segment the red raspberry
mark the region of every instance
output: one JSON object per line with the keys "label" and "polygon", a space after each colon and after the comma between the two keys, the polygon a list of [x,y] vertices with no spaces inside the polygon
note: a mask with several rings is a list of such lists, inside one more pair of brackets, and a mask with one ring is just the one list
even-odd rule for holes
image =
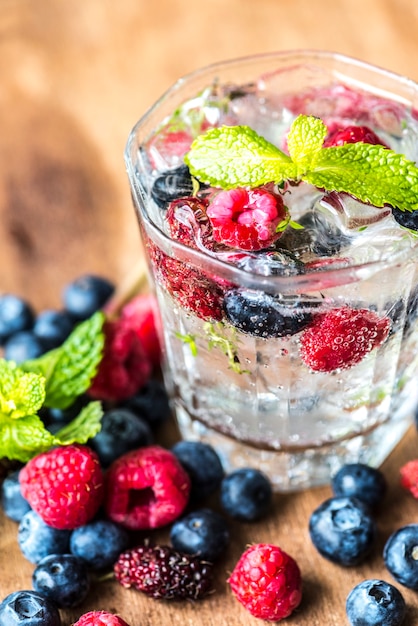
{"label": "red raspberry", "polygon": [[276,228],[286,217],[286,210],[281,196],[273,194],[265,189],[260,188],[251,190],[238,188],[220,192],[211,202],[207,210],[207,214],[213,226],[213,238],[217,241],[229,246],[245,250],[259,250],[267,247],[276,241],[281,236],[281,232],[276,232]]}
{"label": "red raspberry", "polygon": [[374,145],[380,145],[387,147],[385,143],[371,129],[366,126],[350,125],[342,128],[338,128],[329,134],[325,140],[323,146],[326,147],[332,147],[361,142]]}
{"label": "red raspberry", "polygon": [[168,524],[177,518],[184,510],[188,502],[190,491],[190,478],[173,453],[157,445],[152,445],[132,451],[118,458],[110,467],[107,474],[107,489],[105,497],[105,507],[107,515],[111,520],[128,528],[136,530],[156,528]]}
{"label": "red raspberry", "polygon": [[92,382],[88,392],[90,396],[97,399],[114,401],[128,398],[135,394],[148,380],[151,373],[151,366],[135,330],[131,327],[130,320],[120,319],[115,321],[106,321],[103,328],[105,336],[105,343],[103,355],[97,373]]}
{"label": "red raspberry", "polygon": [[212,277],[201,271],[193,268],[184,262],[170,257],[155,246],[149,245],[150,255],[154,265],[156,278],[182,307],[194,313],[202,319],[220,321],[223,316],[223,297],[225,285],[217,282]]}
{"label": "red raspberry", "polygon": [[190,149],[193,139],[191,133],[187,130],[175,130],[169,127],[158,132],[150,141],[148,145],[148,153],[152,166],[159,170],[165,170],[180,163],[185,155]]}
{"label": "red raspberry", "polygon": [[59,529],[73,529],[83,525],[93,518],[102,502],[104,489],[104,483],[103,476],[97,455],[89,447],[75,444],[55,448],[45,453],[39,454],[28,462],[22,469],[20,473],[20,483],[22,493],[31,506],[49,526]]}
{"label": "red raspberry", "polygon": [[330,372],[339,368],[346,369],[358,363],[373,349],[381,345],[387,337],[390,327],[390,322],[388,318],[381,318],[374,312],[367,309],[353,309],[349,307],[343,307],[338,309],[334,309],[322,314],[317,314],[312,323],[303,333],[301,339],[301,356],[303,360],[312,370],[322,372]]}
{"label": "red raspberry", "polygon": [[193,555],[184,554],[168,546],[159,546],[153,547],[141,546],[122,553],[119,557],[114,567],[115,576],[122,586],[128,588],[132,587],[156,599],[174,600],[189,599],[198,600],[212,591],[212,564]]}
{"label": "red raspberry", "polygon": [[72,626],[130,626],[122,618],[117,615],[109,613],[105,611],[91,611],[84,614],[79,618],[77,622],[73,623]]}
{"label": "red raspberry", "polygon": [[278,621],[289,616],[300,603],[302,595],[301,591],[302,583],[300,570],[295,560],[277,546],[262,543],[250,546],[241,556],[228,581],[234,594],[242,605],[255,617],[270,621]]}
{"label": "red raspberry", "polygon": [[418,498],[418,460],[412,460],[402,466],[400,470],[401,480],[401,486],[410,491],[411,494],[416,498]]}
{"label": "red raspberry", "polygon": [[139,338],[147,358],[154,367],[158,367],[161,361],[161,348],[159,338],[159,327],[160,321],[157,302],[154,294],[141,294],[135,297],[122,308],[121,317],[135,332]]}

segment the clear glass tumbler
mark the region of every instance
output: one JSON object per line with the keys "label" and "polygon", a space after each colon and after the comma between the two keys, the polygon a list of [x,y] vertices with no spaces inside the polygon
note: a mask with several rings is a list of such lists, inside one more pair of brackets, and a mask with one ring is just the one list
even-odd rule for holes
{"label": "clear glass tumbler", "polygon": [[[170,198],[200,196],[184,177],[183,157],[193,137],[213,126],[241,124],[251,126],[270,141],[284,145],[283,136],[298,113],[321,117],[331,129],[350,124],[372,127],[386,145],[416,162],[418,154],[417,85],[408,79],[341,55],[326,52],[294,51],[244,58],[214,65],[182,78],[140,119],[129,136],[125,156],[134,203],[149,264],[151,281],[159,302],[165,356],[164,375],[182,437],[211,443],[219,452],[227,468],[253,466],[267,473],[277,490],[290,491],[326,483],[342,464],[353,461],[379,466],[409,427],[417,403],[418,327],[418,238],[393,220],[390,207],[377,208],[358,202],[346,194],[330,194],[306,184],[280,190],[294,220],[305,226],[301,229],[289,229],[266,253],[277,265],[264,267],[263,252],[248,252],[204,245],[207,216],[197,216],[201,229],[197,245],[191,245],[167,226],[167,203],[161,202],[159,181]],[[370,315],[377,325],[369,348],[351,363],[323,371],[311,367],[302,354],[312,320],[328,319],[332,328],[346,311]],[[203,210],[218,191],[203,185],[199,191]],[[180,227],[190,228],[190,201],[185,199],[184,223]],[[271,329],[271,315],[283,321],[282,331]],[[243,325],[240,306],[254,313]],[[283,254],[289,264],[282,269]]]}

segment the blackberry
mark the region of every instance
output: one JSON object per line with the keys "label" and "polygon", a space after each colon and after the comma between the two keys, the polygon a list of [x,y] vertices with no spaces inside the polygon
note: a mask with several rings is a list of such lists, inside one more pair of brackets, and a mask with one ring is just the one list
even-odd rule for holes
{"label": "blackberry", "polygon": [[166,209],[170,202],[179,198],[193,195],[193,185],[192,178],[187,165],[183,164],[178,167],[162,172],[154,181],[151,191],[151,196],[159,208]]}
{"label": "blackberry", "polygon": [[237,328],[243,332],[255,336],[265,338],[291,336],[301,331],[311,323],[313,316],[312,309],[320,303],[315,301],[304,301],[297,298],[272,295],[261,291],[246,289],[231,289],[225,293],[224,302],[224,309],[227,319]]}
{"label": "blackberry", "polygon": [[115,576],[121,585],[127,588],[132,587],[156,599],[174,600],[189,599],[198,600],[212,591],[213,569],[212,564],[194,556],[184,554],[168,546],[140,546],[121,554],[114,567]]}

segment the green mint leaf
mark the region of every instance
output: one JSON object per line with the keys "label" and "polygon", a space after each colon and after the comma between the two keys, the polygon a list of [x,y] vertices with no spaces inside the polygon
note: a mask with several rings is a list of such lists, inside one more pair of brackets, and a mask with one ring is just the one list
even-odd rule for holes
{"label": "green mint leaf", "polygon": [[290,156],[297,166],[297,178],[301,177],[305,172],[311,169],[314,160],[319,150],[321,150],[323,143],[328,131],[326,125],[318,118],[311,116],[299,115],[292,124],[287,139],[287,144]]}
{"label": "green mint leaf", "polygon": [[193,175],[203,182],[226,189],[242,186],[256,187],[272,181],[279,183],[283,180],[296,177],[297,173],[296,166],[289,157],[276,147],[247,126],[230,127],[224,126],[209,130],[203,135],[198,136],[193,142],[190,150],[185,157],[185,161]]}
{"label": "green mint leaf", "polygon": [[85,406],[77,417],[55,434],[55,443],[58,445],[68,445],[75,442],[83,444],[96,435],[101,430],[101,419],[103,415],[103,411],[101,403],[97,401],[93,401]]}
{"label": "green mint leaf", "polygon": [[46,379],[46,396],[44,404],[50,408],[66,409],[73,403],[75,399],[89,388],[92,379],[95,375],[102,356],[104,344],[103,324],[106,316],[102,313],[97,311],[92,317],[78,325],[64,343],[59,347],[47,353],[36,359],[22,363],[20,367],[26,371],[41,374]]}
{"label": "green mint leaf", "polygon": [[377,207],[382,207],[387,204],[400,209],[410,211],[418,209],[418,168],[403,155],[378,145],[372,145],[359,142],[336,147],[324,148],[317,154],[312,171],[306,173],[303,179],[318,187],[322,187],[328,190],[347,192],[363,202],[369,203]]}
{"label": "green mint leaf", "polygon": [[55,438],[45,427],[40,418],[36,415],[27,415],[18,419],[14,419],[7,415],[0,414],[0,458],[3,457],[25,463],[35,455],[46,451],[54,444]]}
{"label": "green mint leaf", "polygon": [[7,415],[13,419],[18,419],[27,415],[36,414],[43,404],[45,397],[45,381],[43,377],[35,373],[26,373],[13,362],[4,359],[0,359],[0,419],[2,414]]}

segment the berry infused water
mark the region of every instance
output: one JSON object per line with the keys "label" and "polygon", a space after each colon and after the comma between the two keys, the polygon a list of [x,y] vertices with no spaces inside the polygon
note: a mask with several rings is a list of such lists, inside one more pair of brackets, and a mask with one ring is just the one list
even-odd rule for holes
{"label": "berry infused water", "polygon": [[268,474],[278,490],[293,490],[327,482],[344,462],[361,462],[376,466],[383,461],[406,430],[417,405],[418,322],[418,122],[415,108],[418,86],[404,78],[339,55],[304,51],[260,56],[220,64],[192,74],[173,86],[133,129],[126,150],[127,167],[149,265],[160,308],[165,356],[165,377],[182,436],[209,442],[219,450],[227,467],[254,466]]}

